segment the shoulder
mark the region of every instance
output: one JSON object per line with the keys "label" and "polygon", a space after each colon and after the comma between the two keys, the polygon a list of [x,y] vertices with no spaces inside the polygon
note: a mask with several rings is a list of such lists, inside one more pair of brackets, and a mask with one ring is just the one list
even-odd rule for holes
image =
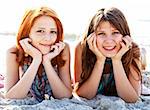
{"label": "shoulder", "polygon": [[65,59],[70,56],[70,47],[68,43],[64,42],[65,44],[64,50],[62,51],[62,55],[63,59]]}
{"label": "shoulder", "polygon": [[15,46],[13,46],[7,49],[7,54],[12,54],[17,52],[17,47]]}
{"label": "shoulder", "polygon": [[6,54],[6,58],[10,60],[16,59],[16,57],[17,47],[15,46],[11,46],[13,47],[8,48]]}
{"label": "shoulder", "polygon": [[[17,58],[17,54],[16,56],[17,51],[17,47],[15,46],[10,47],[8,50],[7,48],[6,59],[7,65],[9,65],[9,67],[11,66],[15,67],[14,66],[18,65]],[[11,63],[10,64],[10,62],[11,62]]]}
{"label": "shoulder", "polygon": [[65,48],[63,49],[67,51],[68,50],[69,52],[70,48],[70,47],[68,43],[64,42],[65,44]]}
{"label": "shoulder", "polygon": [[81,52],[83,48],[83,46],[81,42],[81,41],[77,43],[75,47],[75,52]]}
{"label": "shoulder", "polygon": [[70,52],[70,47],[68,43],[64,42],[65,44],[64,51],[63,49],[63,54],[71,53]]}

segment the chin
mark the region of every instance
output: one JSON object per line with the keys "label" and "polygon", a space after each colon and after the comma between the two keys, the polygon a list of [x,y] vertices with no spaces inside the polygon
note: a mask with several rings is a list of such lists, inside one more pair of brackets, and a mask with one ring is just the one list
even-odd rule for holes
{"label": "chin", "polygon": [[117,54],[113,54],[111,53],[109,54],[105,54],[106,57],[111,58],[115,56]]}
{"label": "chin", "polygon": [[42,51],[40,52],[44,55],[49,53],[49,51]]}

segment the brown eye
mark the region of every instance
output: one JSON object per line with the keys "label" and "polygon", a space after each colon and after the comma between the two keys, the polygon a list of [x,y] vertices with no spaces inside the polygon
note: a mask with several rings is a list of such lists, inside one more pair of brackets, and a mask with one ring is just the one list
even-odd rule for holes
{"label": "brown eye", "polygon": [[116,35],[121,33],[118,31],[114,32],[111,34]]}
{"label": "brown eye", "polygon": [[105,35],[105,33],[99,32],[101,33],[97,33],[97,35]]}
{"label": "brown eye", "polygon": [[52,31],[49,33],[56,34],[57,34],[57,31]]}
{"label": "brown eye", "polygon": [[44,33],[44,30],[37,30],[36,32],[40,33]]}

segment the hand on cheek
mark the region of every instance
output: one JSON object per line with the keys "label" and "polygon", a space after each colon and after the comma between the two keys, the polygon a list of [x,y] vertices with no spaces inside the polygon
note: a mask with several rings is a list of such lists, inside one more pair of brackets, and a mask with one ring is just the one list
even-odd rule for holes
{"label": "hand on cheek", "polygon": [[93,33],[89,35],[87,39],[87,42],[89,46],[89,49],[96,55],[97,59],[101,60],[105,60],[107,58],[104,56],[103,55],[98,48],[96,42],[97,38],[96,40],[96,35],[97,34]]}
{"label": "hand on cheek", "polygon": [[51,46],[51,49],[49,53],[44,55],[43,56],[43,61],[50,61],[55,57],[61,53],[65,47],[65,43],[61,42],[57,43]]}
{"label": "hand on cheek", "polygon": [[114,59],[121,60],[122,56],[131,48],[132,48],[132,39],[128,36],[126,36],[122,38],[122,41],[120,41],[120,48],[118,52],[112,59]]}

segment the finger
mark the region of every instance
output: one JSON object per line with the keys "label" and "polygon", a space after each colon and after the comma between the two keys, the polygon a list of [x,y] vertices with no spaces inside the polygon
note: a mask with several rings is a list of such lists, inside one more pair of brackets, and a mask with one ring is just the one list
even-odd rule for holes
{"label": "finger", "polygon": [[50,49],[50,52],[54,52],[58,47],[59,46],[53,45],[52,45]]}
{"label": "finger", "polygon": [[24,39],[24,43],[28,51],[29,51],[35,48],[36,47],[33,47],[31,43],[33,41],[29,38],[25,38],[27,39]]}
{"label": "finger", "polygon": [[64,49],[66,45],[64,42],[60,42],[61,46],[61,48],[63,48]]}
{"label": "finger", "polygon": [[118,54],[122,55],[128,51],[130,49],[122,42],[120,42],[121,47],[123,47],[119,50]]}
{"label": "finger", "polygon": [[126,42],[128,46],[132,46],[132,41],[133,41],[130,36],[126,35],[128,36],[126,36],[123,38],[127,40],[127,42]]}
{"label": "finger", "polygon": [[93,33],[91,33],[87,38],[86,40],[89,40],[93,35]]}
{"label": "finger", "polygon": [[27,48],[24,42],[24,38],[23,40],[20,40],[19,42],[25,53],[26,51],[27,53]]}
{"label": "finger", "polygon": [[30,42],[33,41],[29,38],[25,38],[24,41]]}
{"label": "finger", "polygon": [[90,50],[91,49],[93,48],[93,44],[94,36],[92,36],[92,33],[90,37],[87,41],[87,42],[89,46]]}
{"label": "finger", "polygon": [[25,51],[26,46],[25,45],[23,41],[19,41],[20,44],[24,51]]}
{"label": "finger", "polygon": [[93,36],[94,38],[93,33],[92,33],[88,36],[87,41],[87,42],[91,43],[93,40]]}
{"label": "finger", "polygon": [[121,53],[123,53],[129,50],[129,46],[128,48],[123,42],[120,42],[121,47],[120,52]]}
{"label": "finger", "polygon": [[61,52],[65,47],[65,43],[64,42],[60,42],[56,44],[58,46],[58,50]]}
{"label": "finger", "polygon": [[130,43],[127,38],[123,37],[125,38],[122,38],[125,43],[123,43],[127,46],[125,47],[129,47]]}
{"label": "finger", "polygon": [[95,49],[97,49],[96,40],[96,36],[94,36],[93,43],[94,50]]}
{"label": "finger", "polygon": [[127,36],[124,37],[126,38],[131,42],[132,42],[132,38],[131,37],[127,35]]}

